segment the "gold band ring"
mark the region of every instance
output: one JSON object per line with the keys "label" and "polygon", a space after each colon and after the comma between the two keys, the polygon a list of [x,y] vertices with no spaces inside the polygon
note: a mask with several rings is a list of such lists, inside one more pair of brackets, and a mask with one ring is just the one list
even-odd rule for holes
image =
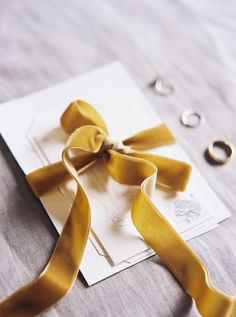
{"label": "gold band ring", "polygon": [[[213,161],[219,164],[224,164],[228,162],[232,157],[234,155],[235,149],[232,143],[228,141],[222,140],[218,140],[209,145],[208,150],[208,154]],[[226,156],[225,158],[221,158],[215,154],[214,148],[216,148],[216,147],[221,149],[225,152]]]}

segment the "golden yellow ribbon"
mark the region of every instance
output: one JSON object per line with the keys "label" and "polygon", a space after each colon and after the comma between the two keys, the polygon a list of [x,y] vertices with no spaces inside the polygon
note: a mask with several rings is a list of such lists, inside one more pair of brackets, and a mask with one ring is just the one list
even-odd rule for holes
{"label": "golden yellow ribbon", "polygon": [[195,301],[198,309],[202,316],[209,317],[231,317],[236,316],[236,299],[221,293],[212,286],[207,268],[189,246],[185,242],[151,201],[150,196],[156,183],[156,177],[158,171],[158,183],[178,191],[183,191],[187,184],[192,168],[186,163],[161,156],[137,152],[164,145],[175,143],[174,137],[164,124],[140,132],[120,143],[108,138],[108,130],[104,121],[97,111],[90,105],[83,101],[74,101],[66,110],[61,118],[62,128],[70,135],[62,154],[62,161],[42,168],[27,175],[27,179],[37,196],[41,195],[51,189],[63,183],[69,178],[73,178],[77,184],[77,188],[72,206],[68,217],[50,260],[44,270],[38,278],[15,292],[0,304],[0,317],[28,317],[35,316],[51,306],[65,295],[71,288],[77,276],[90,230],[90,206],[85,193],[79,182],[78,174],[101,158],[113,178],[123,184],[140,185],[140,189],[134,201],[131,212],[133,223],[144,239],[159,256]]}

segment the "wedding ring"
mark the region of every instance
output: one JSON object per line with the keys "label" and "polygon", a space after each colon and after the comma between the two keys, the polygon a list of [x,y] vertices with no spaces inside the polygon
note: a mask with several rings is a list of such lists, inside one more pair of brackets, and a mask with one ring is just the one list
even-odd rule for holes
{"label": "wedding ring", "polygon": [[163,96],[167,96],[173,93],[174,89],[174,86],[162,77],[160,76],[154,81],[153,85],[155,89],[155,90],[159,95]]}
{"label": "wedding ring", "polygon": [[181,119],[181,123],[185,126],[193,128],[198,126],[202,123],[203,123],[205,119],[203,115],[199,112],[193,109],[186,109],[182,114]]}
{"label": "wedding ring", "polygon": [[[233,144],[228,141],[220,140],[216,140],[218,141],[215,141],[211,144],[209,146],[207,151],[210,158],[215,162],[219,164],[224,164],[228,162],[232,157],[234,155],[235,149],[233,145]],[[215,148],[218,148],[224,151],[226,157],[224,158],[219,157],[215,152]]]}

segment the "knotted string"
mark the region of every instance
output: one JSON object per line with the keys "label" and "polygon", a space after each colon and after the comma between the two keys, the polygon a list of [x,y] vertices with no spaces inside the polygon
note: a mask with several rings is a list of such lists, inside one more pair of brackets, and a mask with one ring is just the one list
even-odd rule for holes
{"label": "knotted string", "polygon": [[[64,296],[71,288],[77,276],[90,231],[91,215],[88,199],[79,181],[79,174],[91,166],[98,158],[102,159],[108,171],[113,178],[122,184],[139,185],[140,188],[132,206],[131,215],[133,223],[144,239],[159,256],[195,301],[199,312],[206,317],[231,317],[236,316],[236,299],[217,291],[211,284],[207,268],[199,258],[180,236],[152,202],[150,198],[156,184],[156,178],[158,172],[158,183],[177,191],[183,191],[187,185],[192,168],[184,162],[156,155],[138,152],[140,151],[174,143],[175,139],[167,127],[163,124],[140,132],[122,142],[118,142],[109,138],[107,126],[98,112],[90,105],[83,101],[74,101],[66,110],[61,118],[61,126],[70,135],[62,153],[62,161],[46,166],[27,175],[27,179],[35,193],[38,197],[44,193],[66,182],[70,177],[78,184],[70,212],[52,255],[44,271],[31,283],[21,288],[6,299],[0,305],[0,317],[28,317],[35,316],[51,306]],[[76,156],[69,156],[72,150],[76,150]]]}

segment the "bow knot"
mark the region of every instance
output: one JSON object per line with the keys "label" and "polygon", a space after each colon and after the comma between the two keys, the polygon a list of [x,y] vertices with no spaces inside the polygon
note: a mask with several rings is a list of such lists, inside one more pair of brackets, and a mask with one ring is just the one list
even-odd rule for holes
{"label": "bow knot", "polygon": [[105,140],[101,149],[101,153],[102,152],[110,150],[114,150],[120,153],[125,154],[131,153],[131,151],[132,151],[130,147],[123,144],[123,142],[109,137],[108,136]]}

